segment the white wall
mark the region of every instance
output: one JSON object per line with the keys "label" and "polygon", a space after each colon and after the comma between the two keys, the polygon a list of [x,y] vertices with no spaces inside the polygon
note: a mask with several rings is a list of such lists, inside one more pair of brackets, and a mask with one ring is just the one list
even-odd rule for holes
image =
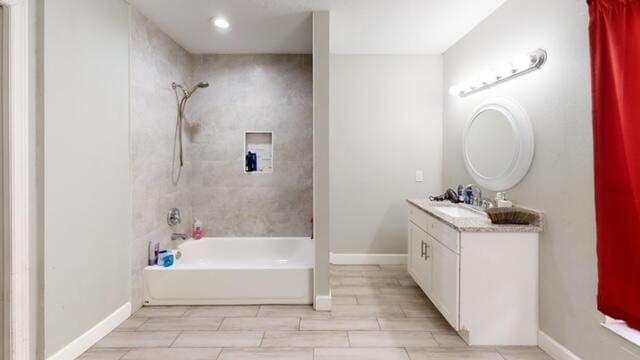
{"label": "white wall", "polygon": [[[438,55],[344,55],[332,54],[331,58],[330,113],[331,251],[335,253],[406,253],[406,198],[421,197],[441,192],[442,142],[442,57]],[[415,170],[424,170],[424,182],[415,182]]]}
{"label": "white wall", "polygon": [[47,357],[72,341],[129,301],[130,291],[131,195],[129,185],[129,158],[128,75],[129,57],[128,6],[122,0],[47,0],[44,6],[44,166],[44,239],[44,344]]}
{"label": "white wall", "polygon": [[[0,327],[0,356],[6,356],[5,351],[5,347],[8,337],[7,327],[4,321],[5,310],[5,301],[4,303],[5,292],[4,288],[5,282],[4,272],[5,266],[5,258],[4,253],[5,245],[4,242],[0,245]],[[0,235],[3,239],[7,239],[5,232],[6,229],[4,225],[5,221],[4,200],[4,177],[6,173],[4,168],[6,152],[4,146],[4,122],[0,120],[0,204],[2,204],[2,208],[0,208]],[[0,39],[3,38],[4,29],[3,24],[4,16],[2,8],[0,6]],[[0,114],[4,113],[3,101],[4,93],[4,89],[0,86]],[[0,68],[3,69],[4,51],[3,46],[0,46]],[[6,76],[2,69],[2,79]]]}
{"label": "white wall", "polygon": [[461,153],[461,137],[464,123],[478,104],[492,96],[508,96],[521,103],[530,116],[536,137],[536,154],[531,168],[526,178],[508,193],[515,202],[543,210],[546,214],[547,225],[540,239],[540,329],[585,360],[636,359],[640,352],[638,348],[620,339],[600,326],[601,316],[596,309],[596,244],[594,210],[591,101],[587,3],[581,0],[510,0],[444,54],[444,87],[448,87],[514,56],[541,47],[549,52],[548,62],[541,70],[464,98],[445,96],[444,134],[444,186],[472,182],[465,170]]}

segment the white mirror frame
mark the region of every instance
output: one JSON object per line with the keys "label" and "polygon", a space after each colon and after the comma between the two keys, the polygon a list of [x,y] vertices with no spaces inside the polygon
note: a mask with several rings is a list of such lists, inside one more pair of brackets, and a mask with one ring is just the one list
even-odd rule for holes
{"label": "white mirror frame", "polygon": [[[529,170],[533,159],[535,148],[534,131],[528,116],[524,108],[514,101],[510,99],[502,97],[497,97],[486,100],[476,108],[467,122],[464,129],[462,141],[463,155],[466,170],[478,185],[486,189],[493,191],[505,191],[511,189],[523,179]],[[499,175],[494,177],[488,177],[479,173],[474,167],[467,152],[467,140],[470,133],[471,126],[481,113],[488,110],[493,110],[502,113],[510,123],[513,129],[516,139],[516,147],[513,159],[506,170]]]}

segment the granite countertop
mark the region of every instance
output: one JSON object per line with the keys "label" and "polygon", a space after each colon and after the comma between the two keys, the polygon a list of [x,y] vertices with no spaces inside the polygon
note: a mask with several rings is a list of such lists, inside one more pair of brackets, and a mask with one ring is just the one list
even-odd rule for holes
{"label": "granite countertop", "polygon": [[[543,213],[540,214],[540,223],[535,225],[504,225],[492,224],[487,214],[468,205],[460,204],[454,204],[448,201],[438,202],[428,200],[424,198],[418,199],[407,199],[408,203],[413,205],[433,216],[453,228],[461,232],[507,232],[530,233],[538,233],[543,231]],[[453,217],[439,210],[438,207],[458,207],[473,212],[479,216],[459,217]]]}

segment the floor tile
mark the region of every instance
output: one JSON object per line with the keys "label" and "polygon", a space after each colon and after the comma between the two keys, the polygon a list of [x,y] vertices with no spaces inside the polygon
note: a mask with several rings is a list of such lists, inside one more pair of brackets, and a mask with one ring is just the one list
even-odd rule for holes
{"label": "floor tile", "polygon": [[407,318],[413,318],[436,317],[440,317],[442,316],[437,309],[433,305],[429,304],[399,304]]}
{"label": "floor tile", "polygon": [[99,341],[94,347],[99,348],[132,348],[155,347],[169,347],[180,333],[174,331],[172,332],[112,332]]}
{"label": "floor tile", "polygon": [[461,337],[456,334],[447,334],[433,333],[434,338],[439,345],[445,347],[463,347],[468,346]]}
{"label": "floor tile", "polygon": [[341,270],[362,271],[369,271],[382,270],[382,268],[378,265],[335,265],[333,264],[329,266],[331,270]]}
{"label": "floor tile", "polygon": [[428,304],[429,300],[424,296],[412,294],[380,294],[378,295],[360,295],[356,296],[358,304],[422,304]]}
{"label": "floor tile", "polygon": [[375,278],[353,277],[332,277],[331,279],[335,285],[352,285],[361,286],[365,285],[370,286],[383,286],[387,287],[392,286],[400,286],[399,280],[395,279],[383,278]]}
{"label": "floor tile", "polygon": [[418,287],[418,286],[413,279],[408,278],[406,279],[400,279],[399,282],[400,286],[407,287]]}
{"label": "floor tile", "polygon": [[504,360],[495,349],[487,348],[489,349],[465,348],[436,348],[418,349],[408,348],[407,351],[411,360]]}
{"label": "floor tile", "polygon": [[192,308],[186,312],[185,316],[188,317],[243,317],[256,316],[259,308],[260,307],[256,305],[240,306],[235,306],[231,305],[229,306],[197,306]]}
{"label": "floor tile", "polygon": [[353,305],[357,304],[357,300],[355,296],[334,296],[336,295],[332,296],[332,305]]}
{"label": "floor tile", "polygon": [[354,277],[361,276],[362,276],[362,271],[346,270],[345,269],[341,270],[332,270],[334,269],[330,270],[330,275],[333,276],[345,276],[349,277],[356,276]]}
{"label": "floor tile", "polygon": [[84,360],[157,360],[315,360],[342,360],[457,360],[551,360],[549,356],[536,347],[468,347],[409,276],[404,265],[331,265],[332,296],[332,312],[316,312],[310,305],[216,306],[170,306],[144,307],[78,359]]}
{"label": "floor tile", "polygon": [[143,323],[147,321],[147,318],[143,317],[131,317],[118,326],[115,330],[116,331],[130,331],[137,330]]}
{"label": "floor tile", "polygon": [[216,331],[214,332],[184,332],[178,337],[172,347],[250,347],[259,346],[263,336],[263,331]]}
{"label": "floor tile", "polygon": [[330,289],[333,296],[341,296],[368,295],[379,294],[380,292],[378,287],[370,286],[334,286]]}
{"label": "floor tile", "polygon": [[221,348],[154,348],[150,349],[134,349],[127,353],[121,360],[215,360],[221,352]]}
{"label": "floor tile", "polygon": [[338,305],[332,306],[331,315],[334,317],[404,317],[404,313],[399,305],[384,304],[386,305]]}
{"label": "floor tile", "polygon": [[552,358],[544,352],[538,347],[498,347],[497,350],[504,358],[506,360],[552,360]]}
{"label": "floor tile", "polygon": [[206,318],[190,318],[186,317],[180,318],[174,318],[166,317],[164,318],[149,318],[144,324],[139,327],[139,331],[214,331],[218,329],[223,319],[221,318],[210,317]]}
{"label": "floor tile", "polygon": [[314,360],[408,360],[407,352],[401,348],[317,348],[314,353]]}
{"label": "floor tile", "polygon": [[[379,294],[410,294],[422,296],[426,296],[422,290],[423,289],[421,289],[417,287],[406,287],[402,287],[380,288],[377,289]],[[360,294],[363,295],[368,295],[366,294]]]}
{"label": "floor tile", "polygon": [[313,360],[313,349],[295,348],[251,348],[243,349],[237,348],[235,349],[224,349],[218,360]]}
{"label": "floor tile", "polygon": [[399,271],[362,271],[361,276],[365,278],[379,278],[400,279],[411,279],[409,273],[404,270]]}
{"label": "floor tile", "polygon": [[338,318],[326,319],[313,319],[305,318],[301,320],[300,326],[300,330],[379,330],[379,326],[376,319],[342,319]]}
{"label": "floor tile", "polygon": [[438,346],[431,333],[424,331],[348,331],[349,339],[352,347],[425,347]]}
{"label": "floor tile", "polygon": [[453,331],[453,330],[443,317],[434,317],[433,318],[407,319],[388,319],[380,318],[378,321],[382,330],[401,330],[434,331]]}
{"label": "floor tile", "polygon": [[315,317],[326,318],[330,316],[330,312],[316,312],[311,305],[264,305],[260,307],[258,314],[259,317]]}
{"label": "floor tile", "polygon": [[299,328],[300,318],[296,317],[237,317],[233,318],[225,318],[219,330],[298,330]]}
{"label": "floor tile", "polygon": [[405,264],[390,264],[388,265],[379,265],[380,268],[384,271],[402,271],[406,272],[407,270],[407,265]]}
{"label": "floor tile", "polygon": [[118,360],[122,358],[130,349],[90,349],[90,350],[81,355],[77,360]]}
{"label": "floor tile", "polygon": [[348,347],[349,343],[346,331],[266,331],[261,347]]}
{"label": "floor tile", "polygon": [[148,307],[143,307],[136,312],[133,316],[134,317],[179,317],[184,315],[190,307],[182,306],[150,306]]}

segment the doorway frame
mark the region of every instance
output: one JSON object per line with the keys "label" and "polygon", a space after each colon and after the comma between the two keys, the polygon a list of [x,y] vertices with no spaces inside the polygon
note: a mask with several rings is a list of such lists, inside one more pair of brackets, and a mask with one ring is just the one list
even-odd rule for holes
{"label": "doorway frame", "polygon": [[3,146],[4,166],[3,172],[4,180],[3,198],[5,213],[4,218],[5,278],[4,295],[6,319],[5,336],[8,359],[30,359],[31,308],[30,289],[30,215],[29,211],[30,195],[30,177],[29,168],[32,160],[29,151],[29,68],[30,64],[29,51],[29,13],[28,0],[0,0],[0,5],[3,10],[3,54],[2,75],[3,100],[2,121],[4,132]]}

